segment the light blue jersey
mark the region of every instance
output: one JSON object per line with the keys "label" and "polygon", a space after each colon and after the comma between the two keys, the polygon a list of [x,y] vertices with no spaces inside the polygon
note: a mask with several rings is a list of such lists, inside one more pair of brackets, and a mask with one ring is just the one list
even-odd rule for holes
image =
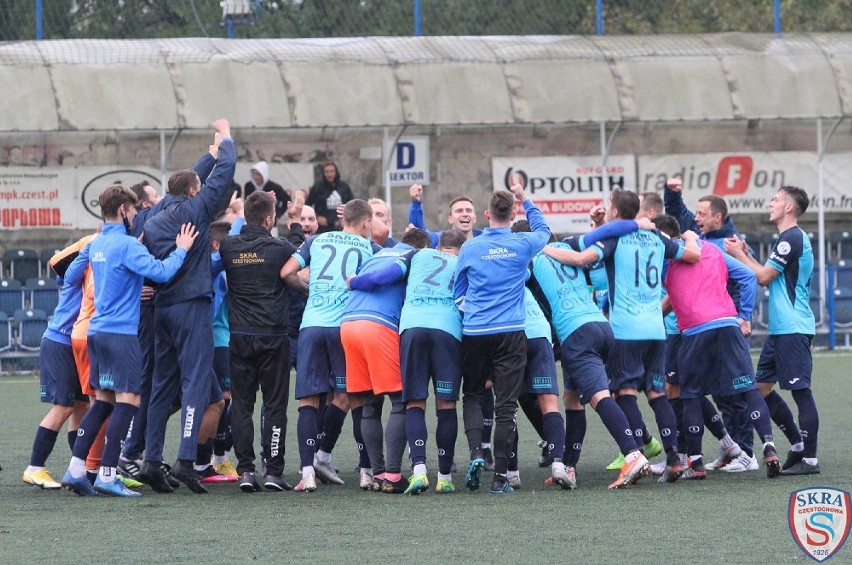
{"label": "light blue jersey", "polygon": [[322,233],[308,238],[294,255],[302,267],[310,266],[309,293],[300,329],[308,327],[338,327],[349,295],[346,278],[357,273],[363,263],[373,256],[373,248],[370,241],[356,234],[339,231]]}
{"label": "light blue jersey", "polygon": [[550,324],[541,308],[529,288],[525,286],[524,293],[524,299],[526,314],[526,319],[525,334],[528,340],[539,338],[545,338],[548,342],[552,344],[552,332]]}
{"label": "light blue jersey", "polygon": [[[563,265],[540,252],[533,259],[533,273],[548,301],[551,308],[553,324],[560,343],[581,326],[590,322],[606,322],[607,320],[594,301],[582,268]],[[548,246],[563,249],[575,249],[571,245],[563,243],[553,243]]]}
{"label": "light blue jersey", "polygon": [[665,259],[679,259],[683,254],[683,248],[668,238],[651,231],[637,231],[620,237],[603,240],[592,246],[605,261],[609,283],[610,321],[615,338],[622,340],[665,340],[666,335],[661,308],[663,263]]}
{"label": "light blue jersey", "polygon": [[460,340],[462,335],[462,314],[455,305],[453,292],[454,284],[454,275],[459,257],[433,249],[422,249],[412,258],[408,279],[405,299],[400,320],[400,333],[409,328],[424,328],[441,330]]}
{"label": "light blue jersey", "polygon": [[796,225],[782,232],[774,245],[767,264],[781,273],[769,283],[769,335],[794,334],[815,335],[815,318],[809,304],[811,281],[814,269],[813,251],[809,237]]}

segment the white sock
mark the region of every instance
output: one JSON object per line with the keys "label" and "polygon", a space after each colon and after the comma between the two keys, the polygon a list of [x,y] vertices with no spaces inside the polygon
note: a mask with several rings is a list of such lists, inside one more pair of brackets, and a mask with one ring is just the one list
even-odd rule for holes
{"label": "white sock", "polygon": [[552,471],[564,471],[566,468],[563,462],[559,461],[560,462],[554,461],[551,465]]}
{"label": "white sock", "polygon": [[720,445],[723,447],[730,447],[734,445],[734,442],[731,437],[727,434],[720,440]]}
{"label": "white sock", "polygon": [[216,466],[220,465],[225,462],[229,461],[228,455],[227,453],[222,456],[218,456],[214,455],[212,459],[212,464]]}
{"label": "white sock", "polygon": [[26,470],[27,472],[34,473],[45,469],[45,467],[43,467],[33,466],[29,465]]}
{"label": "white sock", "polygon": [[520,475],[519,470],[511,470],[507,471],[506,476],[508,478],[519,477]]}
{"label": "white sock", "polygon": [[702,458],[702,455],[690,455],[689,458],[691,462],[697,461],[698,460]]}
{"label": "white sock", "polygon": [[481,448],[484,449],[490,449],[491,447],[491,443],[481,443]]}
{"label": "white sock", "polygon": [[331,462],[331,454],[323,451],[324,450],[318,450],[316,454],[316,456],[317,460],[323,463],[327,463],[327,464]]}
{"label": "white sock", "polygon": [[194,467],[195,471],[199,472],[203,472],[204,471],[209,467],[210,467],[210,464],[206,464],[202,465],[194,465]]}
{"label": "white sock", "polygon": [[798,442],[798,443],[791,445],[790,450],[794,452],[800,452],[804,450],[804,446],[803,442]]}
{"label": "white sock", "polygon": [[630,463],[631,462],[643,454],[639,451],[637,450],[631,452],[624,456],[625,461],[626,463]]}
{"label": "white sock", "polygon": [[110,483],[116,479],[116,467],[107,467],[101,466],[98,472],[98,477],[102,483]]}
{"label": "white sock", "polygon": [[452,476],[451,474],[444,474],[438,473],[438,475],[437,475],[439,480],[445,480],[451,482],[453,481]]}
{"label": "white sock", "polygon": [[818,459],[815,457],[806,457],[802,460],[806,463],[810,465],[815,466],[818,464]]}
{"label": "white sock", "polygon": [[419,463],[414,465],[412,473],[415,475],[427,473],[427,469],[425,464]]}
{"label": "white sock", "polygon": [[303,479],[308,477],[309,476],[315,476],[315,471],[313,465],[308,465],[310,466],[306,466],[302,467],[302,477]]}
{"label": "white sock", "polygon": [[79,478],[85,476],[86,470],[85,460],[72,456],[68,469],[70,473],[73,478]]}

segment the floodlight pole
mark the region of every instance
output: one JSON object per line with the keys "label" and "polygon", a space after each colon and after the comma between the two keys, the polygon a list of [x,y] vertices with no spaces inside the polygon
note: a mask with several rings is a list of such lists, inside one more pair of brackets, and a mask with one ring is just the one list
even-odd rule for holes
{"label": "floodlight pole", "polygon": [[774,22],[774,33],[777,35],[781,33],[781,15],[780,0],[773,0]]}
{"label": "floodlight pole", "polygon": [[603,20],[603,0],[596,0],[596,35],[600,36],[604,35]]}
{"label": "floodlight pole", "polygon": [[35,0],[35,13],[36,35],[37,40],[43,40],[43,19],[42,0]]}
{"label": "floodlight pole", "polygon": [[421,0],[414,0],[414,35],[418,37],[422,35],[422,23],[421,4]]}

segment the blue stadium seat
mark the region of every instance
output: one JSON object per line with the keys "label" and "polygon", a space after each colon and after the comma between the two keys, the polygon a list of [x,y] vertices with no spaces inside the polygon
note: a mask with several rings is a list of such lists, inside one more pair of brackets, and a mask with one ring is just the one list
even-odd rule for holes
{"label": "blue stadium seat", "polygon": [[844,287],[837,287],[834,292],[834,298],[835,326],[839,328],[848,328],[852,327],[852,288]]}
{"label": "blue stadium seat", "polygon": [[29,302],[29,308],[36,310],[42,310],[52,314],[56,308],[59,298],[59,287],[54,278],[36,279],[28,279],[24,290],[25,300]]}
{"label": "blue stadium seat", "polygon": [[759,289],[755,311],[752,317],[753,325],[758,325],[764,328],[768,328],[769,312],[769,293],[768,289]]}
{"label": "blue stadium seat", "polygon": [[50,269],[49,265],[49,261],[51,257],[62,249],[52,248],[44,249],[40,255],[41,274],[40,275],[41,278],[55,278],[56,274]]}
{"label": "blue stadium seat", "polygon": [[835,274],[834,287],[852,288],[852,261],[840,260],[835,267]]}
{"label": "blue stadium seat", "polygon": [[44,311],[40,310],[17,310],[14,316],[18,331],[19,345],[21,349],[29,351],[39,351],[41,339],[47,327],[48,317]]}
{"label": "blue stadium seat", "polygon": [[29,278],[39,278],[40,272],[40,265],[39,256],[36,250],[19,248],[21,249],[10,249],[6,251],[4,264],[9,271],[10,278],[19,281],[23,286]]}
{"label": "blue stadium seat", "polygon": [[8,316],[12,316],[17,310],[24,308],[24,301],[21,283],[16,280],[0,280],[0,310]]}
{"label": "blue stadium seat", "polygon": [[0,352],[5,351],[10,349],[12,345],[12,340],[11,327],[9,322],[9,318],[4,312],[0,312]]}
{"label": "blue stadium seat", "polygon": [[852,233],[848,230],[844,230],[833,233],[830,238],[830,242],[834,248],[834,256],[839,259],[852,259]]}

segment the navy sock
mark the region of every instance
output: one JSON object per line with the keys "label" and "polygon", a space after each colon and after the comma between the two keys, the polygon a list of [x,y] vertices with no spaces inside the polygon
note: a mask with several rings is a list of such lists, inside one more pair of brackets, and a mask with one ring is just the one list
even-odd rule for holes
{"label": "navy sock", "polygon": [[325,395],[320,401],[320,406],[317,411],[317,419],[316,423],[317,429],[316,442],[314,447],[315,451],[319,450],[321,447],[322,441],[325,436],[326,416],[328,405],[325,400]]}
{"label": "navy sock", "polygon": [[641,412],[638,405],[636,396],[628,395],[618,396],[616,403],[621,409],[629,424],[632,431],[635,442],[641,449],[644,442],[646,441],[647,433]]}
{"label": "navy sock", "polygon": [[211,439],[206,442],[197,446],[197,452],[196,457],[195,464],[201,466],[209,465],[211,463],[211,459],[214,450],[213,445],[213,440]]}
{"label": "navy sock", "polygon": [[225,400],[225,405],[221,415],[219,421],[215,438],[213,445],[213,451],[216,456],[224,456],[230,449],[231,421],[230,400]]}
{"label": "navy sock", "polygon": [[683,399],[684,413],[684,425],[686,438],[687,452],[689,456],[702,455],[702,442],[704,427],[703,416],[699,399]]}
{"label": "navy sock", "polygon": [[599,401],[595,409],[599,416],[611,435],[618,445],[621,452],[624,456],[640,447],[634,436],[630,425],[625,415],[619,405],[612,398],[607,396]]}
{"label": "navy sock", "polygon": [[673,410],[675,414],[677,429],[677,451],[680,453],[687,453],[685,432],[683,418],[683,403],[682,398],[678,397],[669,399]]}
{"label": "navy sock", "polygon": [[[516,427],[515,428],[512,441],[511,448],[509,452],[507,471],[519,471],[519,466],[518,453],[519,435]],[[496,468],[496,459],[495,462],[495,471],[502,472]]]}
{"label": "navy sock", "polygon": [[115,406],[106,429],[105,441],[101,464],[102,467],[116,467],[118,463],[122,445],[122,441],[126,436],[134,416],[138,412],[138,407],[131,404],[118,402]]}
{"label": "navy sock", "polygon": [[317,431],[317,409],[311,406],[302,406],[298,408],[297,429],[297,435],[300,459],[301,467],[312,466],[314,457]]}
{"label": "navy sock", "polygon": [[344,421],[347,413],[333,404],[326,406],[325,415],[325,421],[322,440],[319,448],[327,453],[332,452],[341,433]]}
{"label": "navy sock", "polygon": [[363,406],[359,406],[351,410],[353,433],[359,456],[359,468],[369,469],[371,467],[368,453],[364,444],[363,435],[361,429],[361,424],[363,412]]}
{"label": "navy sock", "polygon": [[69,430],[67,433],[67,441],[70,449],[73,450],[74,444],[76,440],[77,436],[77,430]]}
{"label": "navy sock", "polygon": [[765,402],[769,409],[771,418],[787,438],[791,445],[802,442],[803,438],[795,422],[793,415],[784,399],[774,389],[770,394],[764,397]]}
{"label": "navy sock", "polygon": [[450,409],[445,409],[437,410],[436,446],[438,450],[438,458],[439,472],[446,475],[450,474],[454,457],[454,448],[457,440],[458,432],[458,422],[457,411],[454,407]]}
{"label": "navy sock", "polygon": [[722,418],[708,398],[706,396],[699,399],[704,425],[713,435],[716,439],[721,440],[728,433],[726,429]]}
{"label": "navy sock", "polygon": [[521,394],[518,400],[519,405],[530,422],[540,438],[547,441],[547,437],[543,423],[543,416],[538,401],[537,395],[533,394]]}
{"label": "navy sock", "polygon": [[803,457],[817,457],[817,450],[819,426],[819,417],[811,389],[793,390],[792,394],[798,408],[798,416],[800,431],[804,444]]}
{"label": "navy sock", "polygon": [[58,436],[58,432],[39,426],[36,433],[31,454],[30,462],[30,466],[37,467],[44,467],[47,459],[51,453],[54,447]]}
{"label": "navy sock", "polygon": [[493,388],[489,388],[484,391],[481,402],[483,419],[482,442],[491,443],[494,419],[494,395]]}
{"label": "navy sock", "polygon": [[387,456],[385,468],[387,473],[400,473],[402,468],[402,460],[407,443],[406,438],[406,407],[402,400],[402,392],[388,394],[391,405],[391,412],[388,418],[385,428],[385,443]]}
{"label": "navy sock", "polygon": [[650,406],[654,412],[656,420],[665,452],[670,456],[675,453],[676,447],[676,433],[677,427],[675,415],[670,403],[665,396],[660,396],[649,401]]}
{"label": "navy sock", "polygon": [[410,451],[410,458],[413,464],[425,464],[426,460],[426,443],[428,436],[428,432],[425,419],[425,413],[423,409],[419,407],[407,408],[405,419],[405,429]]}
{"label": "navy sock", "polygon": [[[742,395],[747,407],[747,414],[759,436],[763,442],[772,441],[772,429],[769,410],[765,401],[761,396],[759,392],[755,389],[747,392]],[[746,448],[742,449],[748,453]],[[755,454],[753,452],[749,455]]]}
{"label": "navy sock", "polygon": [[113,411],[113,405],[104,401],[96,400],[91,406],[82,420],[78,429],[77,436],[72,452],[73,456],[85,460],[103,424]]}
{"label": "navy sock", "polygon": [[561,415],[559,412],[550,412],[542,416],[542,425],[544,433],[544,438],[547,442],[551,453],[555,459],[564,460],[565,456],[566,431],[565,424]]}
{"label": "navy sock", "polygon": [[564,461],[567,467],[576,467],[578,462],[587,428],[586,414],[584,409],[578,410],[565,410],[565,429],[566,433],[565,440],[565,454]]}

